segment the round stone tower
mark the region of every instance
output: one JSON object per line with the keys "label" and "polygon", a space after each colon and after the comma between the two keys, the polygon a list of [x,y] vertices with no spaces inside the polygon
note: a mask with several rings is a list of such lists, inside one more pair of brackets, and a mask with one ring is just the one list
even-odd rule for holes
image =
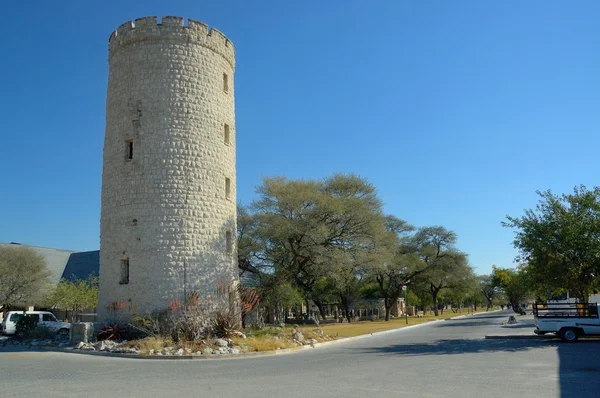
{"label": "round stone tower", "polygon": [[155,310],[165,310],[173,298],[183,300],[190,292],[198,292],[201,298],[210,295],[216,300],[215,293],[218,284],[237,282],[236,217],[236,142],[234,110],[234,72],[235,56],[232,43],[220,32],[200,22],[176,17],[146,17],[121,25],[109,38],[109,72],[106,111],[106,125],[103,160],[100,251],[99,319],[105,320],[113,315],[107,308],[113,303],[119,303],[120,315],[143,314]]}

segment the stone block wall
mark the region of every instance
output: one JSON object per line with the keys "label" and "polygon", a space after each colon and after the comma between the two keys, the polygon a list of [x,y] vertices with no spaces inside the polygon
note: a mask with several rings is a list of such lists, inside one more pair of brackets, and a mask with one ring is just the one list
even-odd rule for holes
{"label": "stone block wall", "polygon": [[[236,137],[234,107],[234,52],[232,43],[215,29],[209,30],[205,24],[191,20],[185,25],[182,17],[163,17],[160,24],[155,16],[123,24],[109,38],[109,74],[106,107],[106,127],[103,158],[100,255],[99,321],[112,317],[106,308],[112,302],[123,303],[122,315],[166,309],[172,299],[184,299],[184,294],[196,291],[202,296],[213,295],[219,282],[237,280],[236,227]],[[128,268],[128,279],[123,273]]]}

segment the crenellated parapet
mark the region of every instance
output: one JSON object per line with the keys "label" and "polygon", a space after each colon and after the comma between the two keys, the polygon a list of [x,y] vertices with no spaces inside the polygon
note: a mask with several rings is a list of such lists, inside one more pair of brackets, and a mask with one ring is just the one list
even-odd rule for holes
{"label": "crenellated parapet", "polygon": [[176,40],[194,43],[205,47],[221,55],[234,67],[235,59],[235,51],[232,43],[224,34],[202,22],[188,19],[187,24],[183,17],[168,16],[162,17],[160,24],[157,16],[150,16],[126,22],[120,26],[110,35],[109,42],[109,57],[123,48],[134,43],[152,40]]}

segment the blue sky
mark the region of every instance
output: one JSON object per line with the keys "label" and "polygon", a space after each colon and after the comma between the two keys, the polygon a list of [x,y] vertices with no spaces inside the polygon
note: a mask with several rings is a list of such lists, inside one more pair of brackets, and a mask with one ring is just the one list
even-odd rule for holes
{"label": "blue sky", "polygon": [[236,47],[237,194],[240,202],[250,204],[263,177],[279,175],[305,179],[326,177],[336,172],[359,174],[377,186],[387,211],[417,226],[442,225],[458,233],[458,247],[469,254],[471,263],[479,273],[489,273],[492,265],[513,267],[512,231],[500,226],[506,214],[519,215],[539,201],[534,190],[571,191],[577,184],[598,185],[597,149],[600,145],[600,26],[600,3],[596,1],[375,1],[177,1],[28,1],[5,1],[0,4],[0,55],[0,176],[0,242],[16,241],[33,245],[80,250],[99,249],[100,196],[107,73],[107,41],[111,31],[125,21],[148,15],[178,15],[203,21],[227,34]]}

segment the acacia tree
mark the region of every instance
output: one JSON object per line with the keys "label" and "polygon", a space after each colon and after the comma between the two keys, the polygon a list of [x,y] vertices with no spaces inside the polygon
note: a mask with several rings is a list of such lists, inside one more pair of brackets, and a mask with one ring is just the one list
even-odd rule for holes
{"label": "acacia tree", "polygon": [[50,272],[47,267],[45,259],[33,249],[27,247],[14,245],[16,246],[4,246],[0,247],[0,307],[9,307],[18,304],[32,303],[42,299],[50,279]]}
{"label": "acacia tree", "polygon": [[379,288],[379,296],[384,300],[385,314],[385,321],[391,320],[391,308],[403,294],[403,286],[413,283],[415,278],[427,269],[427,264],[421,261],[415,253],[415,249],[411,242],[410,232],[414,230],[412,226],[401,220],[392,216],[387,216],[385,224],[385,232],[379,235],[376,240],[377,256],[370,271]]}
{"label": "acacia tree", "polygon": [[[288,280],[302,292],[305,298],[313,300],[323,314],[323,302],[315,290],[315,285],[320,279],[332,276],[332,268],[336,267],[335,275],[352,275],[362,264],[362,251],[369,250],[368,243],[382,222],[381,205],[374,187],[362,178],[352,175],[338,175],[320,181],[301,181],[282,178],[266,178],[258,191],[260,198],[252,204],[251,218],[242,218],[242,230],[238,229],[240,240],[240,263],[243,268],[255,273],[268,272]],[[343,281],[339,278],[333,281],[339,284],[339,290]]]}
{"label": "acacia tree", "polygon": [[567,289],[582,302],[587,302],[590,294],[599,283],[600,267],[600,188],[596,187],[592,190],[587,190],[585,186],[578,186],[571,194],[555,195],[551,191],[537,192],[541,199],[535,209],[526,210],[522,217],[507,217],[507,221],[502,223],[505,227],[516,228],[516,235],[513,243],[520,253],[516,260],[527,265],[528,276],[537,291],[557,291]]}
{"label": "acacia tree", "polygon": [[492,308],[494,299],[498,296],[498,289],[494,284],[490,275],[482,275],[477,278],[482,297],[484,298],[486,305],[486,311],[488,311]]}
{"label": "acacia tree", "polygon": [[522,302],[529,292],[527,280],[525,273],[525,266],[519,266],[516,270],[499,268],[494,265],[491,277],[493,287],[494,286],[500,288],[507,298],[508,304],[516,312],[523,315],[524,311],[521,307]]}
{"label": "acacia tree", "polygon": [[474,277],[472,269],[467,262],[466,257],[463,253],[456,251],[445,252],[444,255],[436,260],[435,265],[428,268],[421,276],[428,286],[428,290],[431,295],[435,316],[439,315],[439,309],[438,300],[442,291],[447,290],[454,290],[466,296],[468,288]]}
{"label": "acacia tree", "polygon": [[476,310],[478,305],[481,305],[483,299],[481,295],[477,278],[472,272],[468,272],[468,275],[459,279],[458,283],[457,283],[446,290],[442,295],[442,301],[451,304],[453,312],[462,312],[462,308],[466,306],[472,306]]}
{"label": "acacia tree", "polygon": [[433,226],[420,228],[412,239],[412,244],[421,261],[425,264],[424,272],[420,273],[419,278],[424,281],[432,298],[435,316],[439,314],[438,301],[439,293],[445,289],[457,288],[464,288],[469,282],[473,276],[473,271],[467,262],[466,255],[460,251],[456,250],[454,246],[457,238],[455,233],[440,226]]}

